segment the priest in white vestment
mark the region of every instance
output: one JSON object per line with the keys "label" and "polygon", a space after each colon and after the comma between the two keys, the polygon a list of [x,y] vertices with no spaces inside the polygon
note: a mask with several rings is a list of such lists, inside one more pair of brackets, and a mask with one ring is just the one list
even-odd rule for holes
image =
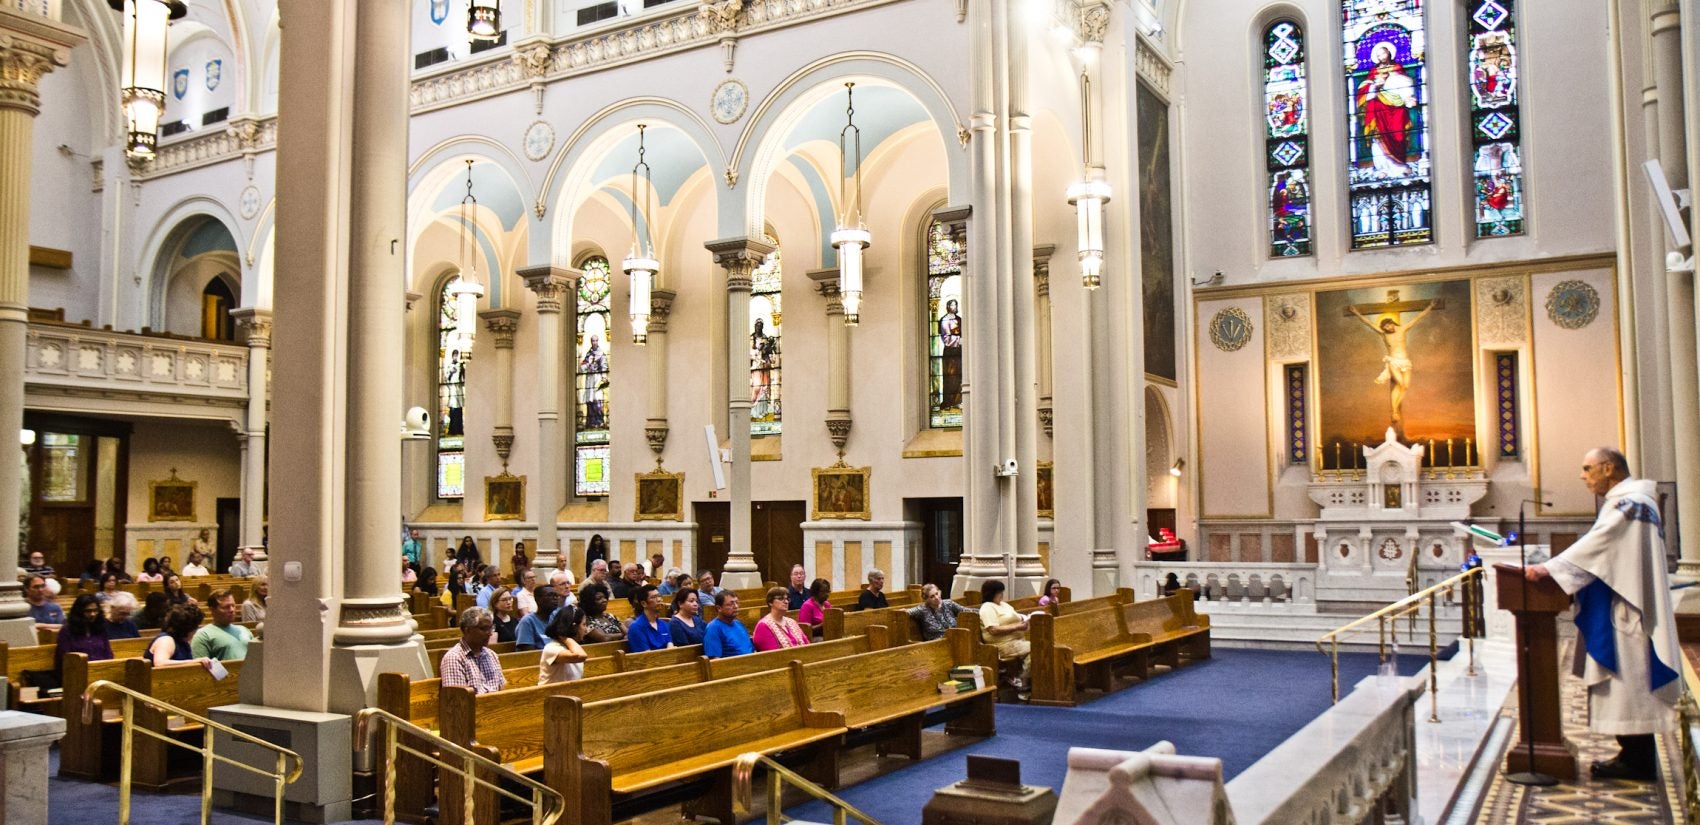
{"label": "priest in white vestment", "polygon": [[1594,526],[1574,544],[1544,565],[1531,565],[1526,574],[1532,581],[1549,576],[1576,600],[1578,633],[1572,672],[1588,684],[1590,730],[1617,737],[1622,750],[1616,758],[1591,766],[1597,778],[1651,780],[1658,777],[1655,735],[1675,728],[1675,706],[1681,690],[1679,650],[1667,578],[1662,521],[1654,498],[1655,482],[1631,478],[1626,458],[1615,449],[1599,448],[1586,454],[1581,478],[1591,491],[1604,499]]}

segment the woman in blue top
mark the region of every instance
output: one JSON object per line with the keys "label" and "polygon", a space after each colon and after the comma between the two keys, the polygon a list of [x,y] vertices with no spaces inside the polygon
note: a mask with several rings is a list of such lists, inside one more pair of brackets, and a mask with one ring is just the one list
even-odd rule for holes
{"label": "woman in blue top", "polygon": [[628,651],[633,653],[662,649],[673,646],[669,623],[661,618],[662,598],[654,585],[644,584],[634,592],[633,602],[642,606],[642,612],[628,625],[627,638]]}
{"label": "woman in blue top", "polygon": [[200,624],[202,616],[198,607],[185,605],[174,605],[167,612],[161,632],[145,651],[143,658],[156,667],[189,661],[194,658],[191,651],[191,637]]}
{"label": "woman in blue top", "polygon": [[681,647],[701,644],[707,626],[700,615],[700,605],[698,592],[693,588],[677,590],[674,595],[672,611],[673,615],[669,622],[669,629],[674,646]]}

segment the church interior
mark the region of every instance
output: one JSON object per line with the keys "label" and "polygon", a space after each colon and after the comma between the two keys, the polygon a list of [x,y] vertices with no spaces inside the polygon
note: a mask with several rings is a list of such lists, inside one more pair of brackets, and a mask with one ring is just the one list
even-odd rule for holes
{"label": "church interior", "polygon": [[1,473],[0,598],[0,822],[458,822],[1301,823],[1700,822],[1699,681],[1700,385],[1690,169],[1700,170],[1700,0],[19,0],[0,0],[0,430],[21,433],[17,473]]}

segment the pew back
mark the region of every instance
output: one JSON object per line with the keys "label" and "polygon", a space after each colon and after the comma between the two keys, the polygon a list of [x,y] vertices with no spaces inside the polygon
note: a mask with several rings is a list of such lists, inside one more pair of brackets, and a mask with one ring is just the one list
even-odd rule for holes
{"label": "pew back", "polygon": [[720,680],[783,668],[791,661],[813,662],[861,653],[874,649],[868,636],[854,636],[843,639],[814,643],[802,646],[755,653],[746,655],[707,660],[707,675],[710,680]]}

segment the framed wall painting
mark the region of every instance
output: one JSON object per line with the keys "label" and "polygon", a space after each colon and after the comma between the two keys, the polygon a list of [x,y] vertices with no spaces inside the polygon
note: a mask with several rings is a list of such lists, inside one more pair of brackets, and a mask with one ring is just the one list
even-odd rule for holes
{"label": "framed wall painting", "polygon": [[634,509],[634,521],[658,520],[682,521],[684,473],[669,473],[658,469],[649,473],[635,474],[636,494]]}
{"label": "framed wall painting", "polygon": [[852,519],[869,520],[871,516],[869,485],[871,467],[854,468],[843,466],[812,469],[812,520],[833,519]]}
{"label": "framed wall painting", "polygon": [[1048,461],[1037,462],[1036,476],[1037,516],[1041,518],[1054,518],[1053,463]]}
{"label": "framed wall painting", "polygon": [[504,520],[523,521],[525,517],[525,477],[504,473],[497,476],[485,476],[485,514],[483,518],[487,521]]}
{"label": "framed wall painting", "polygon": [[149,522],[196,522],[195,501],[198,482],[179,479],[176,470],[172,468],[168,479],[149,482]]}

